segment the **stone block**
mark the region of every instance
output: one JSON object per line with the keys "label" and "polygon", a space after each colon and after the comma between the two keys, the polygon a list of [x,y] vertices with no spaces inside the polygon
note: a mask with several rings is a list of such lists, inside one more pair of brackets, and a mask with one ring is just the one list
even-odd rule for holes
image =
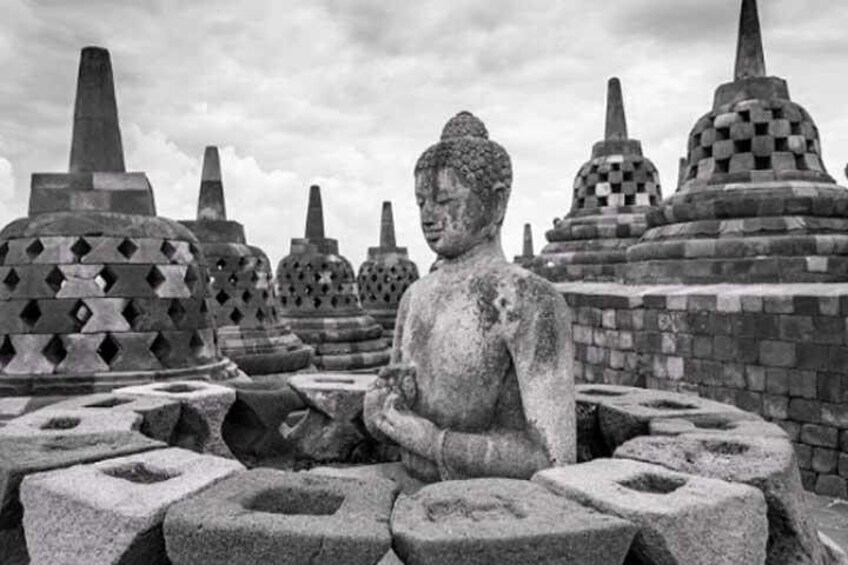
{"label": "stone block", "polygon": [[90,395],[70,398],[47,406],[41,409],[40,413],[48,413],[56,411],[71,410],[95,413],[120,412],[133,412],[142,416],[142,421],[138,431],[149,437],[165,442],[169,441],[180,415],[180,402],[165,398],[139,397],[109,393],[99,393]]}
{"label": "stone block", "polygon": [[350,461],[355,451],[361,448],[364,449],[366,443],[371,443],[371,439],[363,434],[361,426],[356,422],[349,420],[336,420],[329,417],[314,408],[308,408],[300,419],[293,422],[283,424],[280,429],[281,434],[285,441],[291,446],[298,458],[318,462],[331,462]]}
{"label": "stone block", "polygon": [[848,565],[848,554],[837,544],[829,537],[821,532],[819,532],[819,539],[824,549],[825,557],[824,565]]}
{"label": "stone block", "polygon": [[339,373],[304,373],[295,375],[289,378],[288,383],[296,392],[302,396],[306,404],[335,420],[350,421],[361,413],[364,396],[367,389],[376,377],[372,375],[363,375]]}
{"label": "stone block", "polygon": [[203,453],[207,452],[224,457],[234,457],[222,436],[222,424],[236,397],[235,391],[227,387],[200,381],[175,381],[166,383],[159,383],[126,387],[114,390],[114,394],[144,397],[163,398],[180,402],[181,412],[172,437],[172,445]]}
{"label": "stone block", "polygon": [[603,514],[549,492],[541,486],[531,482],[505,479],[477,479],[465,481],[447,481],[427,486],[414,495],[400,497],[392,514],[393,548],[406,565],[433,565],[544,564],[577,563],[589,565],[619,564],[623,562],[636,530],[632,524],[619,518]]}
{"label": "stone block", "polygon": [[721,416],[713,418],[707,418],[694,422],[684,419],[656,419],[651,421],[649,425],[650,435],[661,436],[676,436],[686,434],[699,434],[736,435],[759,437],[774,437],[788,439],[785,431],[778,425],[760,420],[746,420],[728,419]]}
{"label": "stone block", "polygon": [[162,527],[167,508],[243,468],[241,464],[231,460],[175,448],[170,448],[32,475],[25,478],[21,486],[21,499],[24,509],[24,527],[32,564],[61,563],[65,564],[122,563],[168,564]]}
{"label": "stone block", "polygon": [[4,427],[0,428],[0,437],[18,436],[88,435],[97,433],[120,432],[126,432],[138,430],[142,421],[142,416],[133,412],[111,412],[107,411],[97,412],[76,409],[58,410],[38,410],[8,421]]}
{"label": "stone block", "polygon": [[309,563],[352,565],[378,562],[392,547],[389,519],[396,492],[393,482],[376,479],[365,481],[320,476],[309,473],[291,473],[267,469],[257,469],[232,476],[192,498],[172,506],[166,516],[164,527],[168,556],[175,565],[252,565],[258,563],[298,564]]}
{"label": "stone block", "polygon": [[836,475],[830,474],[828,475],[819,475],[816,480],[814,490],[818,494],[843,499],[848,498],[848,489],[846,489],[846,479]]}
{"label": "stone block", "polygon": [[818,473],[829,474],[835,474],[837,470],[837,451],[833,450],[816,447],[813,450],[811,462],[812,470]]}
{"label": "stone block", "polygon": [[633,437],[648,434],[650,421],[656,419],[682,418],[695,422],[705,420],[709,422],[718,419],[725,421],[732,420],[757,420],[758,416],[741,410],[733,406],[693,396],[660,391],[645,390],[637,396],[611,397],[599,404],[599,414],[600,429],[607,444],[612,450]]}
{"label": "stone block", "polygon": [[814,446],[836,448],[838,444],[838,429],[831,427],[812,424],[805,424],[801,426],[801,434],[800,438],[803,443]]}
{"label": "stone block", "polygon": [[413,494],[426,485],[426,484],[410,475],[401,462],[333,467],[329,466],[315,467],[308,472],[326,476],[363,480],[367,480],[375,478],[394,481],[400,492],[406,494]]}
{"label": "stone block", "polygon": [[815,528],[806,507],[805,496],[792,444],[785,439],[777,438],[688,434],[675,437],[642,437],[631,440],[616,450],[614,457],[631,459],[660,465],[677,471],[749,485],[761,489],[768,505],[769,528],[768,565],[797,565],[821,562],[822,550],[817,538]]}
{"label": "stone block", "polygon": [[756,488],[672,471],[656,465],[621,459],[600,459],[577,466],[553,468],[538,473],[531,479],[558,494],[607,514],[615,515],[634,523],[639,529],[631,552],[644,562],[695,565],[746,565],[765,562],[768,531],[765,498]]}
{"label": "stone block", "polygon": [[[151,450],[166,446],[162,443],[149,439],[136,432],[113,432],[87,435],[74,435],[7,437],[0,438],[0,531],[7,531],[21,528],[23,509],[20,503],[19,494],[20,483],[27,475]],[[22,536],[6,535],[2,549],[7,555],[25,553],[26,547],[11,547],[14,540],[23,540]]]}

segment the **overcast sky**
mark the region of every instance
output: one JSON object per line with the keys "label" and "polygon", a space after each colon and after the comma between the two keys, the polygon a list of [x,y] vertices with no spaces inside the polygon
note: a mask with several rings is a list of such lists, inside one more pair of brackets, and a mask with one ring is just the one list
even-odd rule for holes
{"label": "overcast sky", "polygon": [[[135,0],[0,0],[0,223],[25,214],[31,173],[66,171],[79,49],[92,43],[111,50],[128,170],[145,171],[153,183],[159,214],[181,220],[195,215],[203,146],[220,145],[229,216],[245,224],[249,241],[264,248],[274,263],[289,252],[289,239],[303,234],[308,185],[318,182],[323,190],[327,235],[339,239],[341,251],[358,267],[368,246],[377,245],[381,200],[394,202],[399,244],[407,246],[420,268],[426,269],[433,258],[419,231],[411,171],[419,154],[437,138],[445,121],[460,110],[470,110],[484,120],[492,136],[512,154],[515,179],[503,240],[509,257],[520,251],[521,225],[532,222],[537,252],[553,219],[569,211],[573,177],[603,133],[606,79],[615,75],[622,79],[631,137],[641,139],[647,156],[659,167],[665,196],[675,189],[677,168],[691,125],[711,108],[714,89],[731,78],[740,0],[255,0]],[[840,183],[848,153],[848,111],[844,110],[848,77],[848,1],[760,0],[768,72],[788,79],[793,99],[809,109],[821,129],[825,164]]]}

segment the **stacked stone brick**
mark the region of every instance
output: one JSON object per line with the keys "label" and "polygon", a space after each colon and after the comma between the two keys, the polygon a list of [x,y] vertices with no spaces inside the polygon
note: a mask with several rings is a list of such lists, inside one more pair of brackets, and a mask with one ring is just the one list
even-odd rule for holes
{"label": "stacked stone brick", "polygon": [[192,378],[218,380],[237,376],[237,367],[218,352],[213,320],[207,308],[207,273],[197,241],[190,231],[173,221],[156,217],[151,188],[144,173],[125,173],[109,55],[106,50],[90,47],[82,51],[79,74],[69,174],[33,174],[29,216],[12,222],[0,232],[0,395],[36,395],[79,394],[148,381]]}
{"label": "stacked stone brick", "polygon": [[533,260],[535,258],[533,246],[532,229],[530,223],[525,223],[523,231],[523,237],[522,254],[514,257],[514,263],[526,268],[530,268]]}
{"label": "stacked stone brick", "polygon": [[380,246],[369,248],[367,259],[360,267],[357,279],[360,297],[363,309],[383,326],[384,336],[390,344],[392,343],[398,307],[401,299],[407,288],[419,278],[417,266],[408,257],[407,249],[396,245],[395,233],[391,202],[385,201],[382,206]]}
{"label": "stacked stone brick", "polygon": [[641,141],[628,138],[620,81],[613,77],[608,84],[607,114],[605,139],[594,145],[591,160],[582,166],[575,179],[571,210],[567,217],[554,221],[554,228],[545,234],[549,242],[533,264],[533,269],[553,281],[578,280],[614,280],[618,278],[621,265],[626,261],[626,249],[637,242],[646,229],[646,214],[662,199],[658,171],[652,162],[643,156]]}
{"label": "stacked stone brick", "polygon": [[199,240],[212,278],[212,309],[217,325],[221,350],[249,375],[267,375],[293,372],[309,367],[312,352],[284,323],[279,322],[270,265],[267,257],[261,249],[247,245],[243,224],[227,219],[219,157],[217,147],[207,147],[205,151],[197,220],[180,222],[195,233]]}
{"label": "stacked stone brick", "polygon": [[383,336],[383,326],[363,311],[360,301],[355,274],[349,261],[339,254],[337,241],[324,236],[323,211],[319,186],[312,186],[310,191],[305,238],[291,239],[291,253],[278,263],[276,281],[280,304],[280,316],[302,340],[315,348],[315,365],[321,370],[346,371],[373,371],[389,362],[390,351]]}

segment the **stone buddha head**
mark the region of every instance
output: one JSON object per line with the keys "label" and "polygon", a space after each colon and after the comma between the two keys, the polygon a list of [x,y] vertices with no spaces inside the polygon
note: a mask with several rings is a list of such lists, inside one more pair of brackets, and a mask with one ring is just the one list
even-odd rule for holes
{"label": "stone buddha head", "polygon": [[484,123],[466,110],[452,118],[444,127],[440,141],[426,150],[419,159],[415,168],[415,193],[420,212],[422,230],[429,247],[441,257],[448,259],[459,257],[480,243],[497,238],[503,223],[512,182],[511,159],[504,148],[490,139]]}

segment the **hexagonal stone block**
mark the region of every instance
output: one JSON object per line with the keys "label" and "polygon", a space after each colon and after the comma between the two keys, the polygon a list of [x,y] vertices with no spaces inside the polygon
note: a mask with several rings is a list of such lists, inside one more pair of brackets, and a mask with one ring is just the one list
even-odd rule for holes
{"label": "hexagonal stone block", "polygon": [[176,448],[170,448],[27,476],[21,486],[21,498],[24,509],[24,527],[32,563],[61,563],[66,564],[123,563],[167,564],[162,525],[167,508],[230,475],[245,468],[241,464],[232,460]]}
{"label": "hexagonal stone block", "polygon": [[94,412],[82,410],[67,409],[69,410],[41,410],[29,413],[9,421],[0,430],[0,437],[7,436],[46,436],[69,435],[89,435],[95,433],[138,431],[142,421],[142,416],[133,412]]}
{"label": "hexagonal stone block", "polygon": [[134,412],[142,416],[142,422],[139,431],[145,435],[157,440],[168,442],[170,439],[180,414],[180,402],[167,398],[141,397],[108,393],[100,393],[70,398],[44,407],[40,411],[77,410],[83,410],[95,412],[115,411],[120,412]]}
{"label": "hexagonal stone block", "polygon": [[654,390],[645,390],[641,393],[619,397],[608,397],[598,403],[598,414],[601,431],[608,446],[613,449],[632,438],[649,433],[649,422],[655,419],[685,419],[695,422],[704,420],[713,421],[720,417],[723,421],[740,420],[760,420],[758,416],[729,405],[693,396]]}
{"label": "hexagonal stone block", "polygon": [[267,469],[258,469],[237,474],[190,499],[175,505],[168,511],[164,526],[168,555],[174,565],[241,565],[252,565],[257,563],[343,565],[374,564],[390,550],[391,536],[388,524],[396,489],[391,482],[377,479],[366,481],[325,477],[307,473],[292,473]]}
{"label": "hexagonal stone block", "polygon": [[227,387],[202,381],[175,381],[164,383],[158,383],[120,388],[115,390],[114,394],[147,397],[164,398],[181,402],[181,413],[172,435],[171,444],[200,452],[206,452],[225,457],[234,458],[222,436],[222,424],[236,397],[235,391]]}
{"label": "hexagonal stone block", "polygon": [[767,563],[771,565],[821,564],[823,551],[805,503],[803,489],[793,447],[788,440],[780,438],[714,434],[686,434],[674,437],[649,436],[632,439],[617,449],[613,457],[631,459],[656,464],[681,472],[750,485],[763,492],[768,506],[769,536]]}
{"label": "hexagonal stone block", "polygon": [[660,563],[672,565],[749,565],[764,562],[768,532],[765,500],[756,488],[671,471],[660,466],[625,460],[600,459],[585,464],[547,469],[536,474],[532,480],[567,498],[596,509],[631,521],[639,527],[632,550],[636,557],[647,563]]}
{"label": "hexagonal stone block", "polygon": [[463,481],[448,481],[429,485],[413,495],[400,497],[392,514],[393,548],[403,562],[409,565],[488,565],[580,563],[586,565],[620,565],[624,560],[636,530],[631,523],[616,517],[603,514],[549,492],[544,488],[528,481],[505,479],[476,479]]}
{"label": "hexagonal stone block", "polygon": [[368,387],[377,376],[373,375],[338,373],[305,373],[295,375],[288,379],[288,383],[296,392],[302,396],[307,405],[321,412],[334,420],[347,421],[353,420],[361,412],[365,393]]}
{"label": "hexagonal stone block", "polygon": [[[0,532],[21,528],[22,509],[19,498],[19,486],[24,477],[30,474],[162,448],[166,445],[135,432],[113,432],[87,435],[45,435],[0,437]],[[0,556],[27,550],[13,547],[14,539],[23,540],[22,536],[8,536],[0,548]]]}
{"label": "hexagonal stone block", "polygon": [[641,388],[615,385],[593,384],[575,385],[577,421],[577,451],[578,463],[611,456],[612,451],[604,439],[600,424],[598,407],[602,402],[617,399],[634,398],[646,391]]}
{"label": "hexagonal stone block", "polygon": [[649,434],[657,436],[674,436],[693,433],[704,434],[738,435],[760,437],[788,438],[786,432],[778,425],[760,420],[748,420],[726,419],[723,414],[713,418],[708,417],[693,421],[682,419],[662,419],[652,420],[649,424]]}
{"label": "hexagonal stone block", "polygon": [[405,494],[413,494],[425,486],[427,484],[409,475],[403,463],[398,462],[386,463],[363,465],[331,466],[321,466],[312,468],[307,472],[327,476],[365,480],[377,478],[393,481],[401,492]]}

